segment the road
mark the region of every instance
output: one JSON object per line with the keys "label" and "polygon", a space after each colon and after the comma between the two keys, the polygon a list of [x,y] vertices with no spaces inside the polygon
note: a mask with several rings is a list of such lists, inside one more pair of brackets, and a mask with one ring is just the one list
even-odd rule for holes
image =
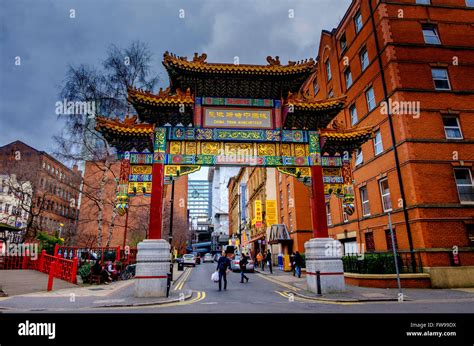
{"label": "road", "polygon": [[[77,296],[73,302],[68,295],[61,297],[38,298],[30,297],[15,297],[3,301],[1,305],[11,311],[46,312],[106,312],[129,313],[141,312],[146,313],[472,313],[474,309],[474,294],[468,294],[456,293],[456,298],[442,290],[426,290],[417,294],[416,298],[410,301],[400,302],[325,302],[306,299],[293,295],[294,287],[280,282],[271,276],[254,273],[246,274],[250,279],[248,283],[240,283],[240,273],[228,273],[228,290],[218,291],[218,285],[210,280],[211,275],[216,268],[216,263],[205,263],[192,268],[188,268],[173,285],[176,292],[192,290],[193,294],[191,298],[180,302],[172,302],[160,305],[133,307],[121,307],[107,308],[91,307],[103,299],[105,303],[114,300],[122,302],[127,301],[129,295],[133,295],[133,286],[129,286],[120,296],[106,296],[106,291],[101,297],[95,296]],[[103,287],[95,287],[91,289],[103,291]]]}
{"label": "road", "polygon": [[249,283],[240,283],[240,273],[228,273],[228,290],[218,291],[218,285],[210,280],[211,275],[216,267],[216,263],[204,263],[193,268],[177,282],[178,288],[190,289],[195,291],[193,299],[180,303],[175,303],[164,306],[152,307],[122,308],[114,308],[114,312],[175,313],[304,313],[421,313],[427,312],[452,313],[472,313],[474,309],[474,299],[462,300],[456,302],[439,300],[433,301],[428,300],[408,302],[387,302],[349,303],[323,302],[303,299],[293,296],[294,299],[285,292],[291,292],[289,287],[279,284],[268,277],[257,273],[248,273]]}

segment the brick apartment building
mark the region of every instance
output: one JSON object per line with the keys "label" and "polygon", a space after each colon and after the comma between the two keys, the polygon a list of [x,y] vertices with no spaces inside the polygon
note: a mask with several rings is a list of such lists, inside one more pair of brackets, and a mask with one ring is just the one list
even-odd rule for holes
{"label": "brick apartment building", "polygon": [[332,198],[327,205],[330,235],[345,243],[346,252],[359,252],[361,243],[367,251],[386,251],[392,248],[387,215],[390,211],[395,233],[395,241],[399,250],[414,249],[420,256],[423,267],[448,266],[459,263],[453,256],[453,246],[458,248],[460,265],[474,265],[474,198],[473,179],[474,147],[474,2],[467,0],[398,0],[366,1],[354,0],[336,29],[322,32],[318,56],[318,69],[314,87],[314,94],[321,98],[347,96],[346,107],[335,119],[348,128],[352,126],[375,126],[374,140],[364,143],[352,160],[356,201],[356,211],[351,215],[344,214],[340,199]]}
{"label": "brick apartment building", "polygon": [[15,141],[0,148],[0,174],[10,175],[14,174],[18,182],[29,182],[32,190],[32,206],[27,217],[27,226],[28,236],[34,236],[37,231],[45,231],[49,233],[60,231],[62,237],[64,237],[67,243],[73,240],[76,231],[78,212],[79,194],[81,183],[81,173],[75,165],[72,170],[45,152],[36,149],[20,141]]}
{"label": "brick apartment building", "polygon": [[310,188],[299,181],[294,177],[276,171],[276,185],[277,205],[279,224],[286,224],[292,242],[289,251],[298,251],[301,253],[305,253],[304,243],[312,238],[313,234],[311,216],[311,206],[310,202],[311,194]]}
{"label": "brick apartment building", "polygon": [[[123,246],[125,237],[125,244],[134,247],[142,240],[147,237],[149,222],[149,212],[150,196],[139,194],[130,198],[128,216],[128,223],[126,215],[116,215],[113,219],[113,206],[115,202],[116,194],[115,178],[120,174],[120,162],[113,163],[107,172],[103,196],[103,212],[102,247],[108,244],[112,247]],[[104,173],[104,162],[86,161],[85,166],[83,192],[78,224],[77,246],[97,246],[98,234],[98,223],[99,209],[97,196],[99,191],[100,182]],[[187,226],[187,176],[181,176],[175,183],[174,218],[173,229],[174,241],[178,243],[186,240]],[[165,185],[163,219],[163,239],[168,239],[170,211],[171,185]],[[182,246],[177,246],[182,251]],[[125,236],[125,229],[128,230]]]}

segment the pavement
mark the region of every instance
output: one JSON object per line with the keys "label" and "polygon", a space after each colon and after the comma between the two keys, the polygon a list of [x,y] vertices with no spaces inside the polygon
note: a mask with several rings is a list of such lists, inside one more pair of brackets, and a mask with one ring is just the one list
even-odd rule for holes
{"label": "pavement", "polygon": [[190,268],[186,268],[185,271],[178,271],[174,265],[173,276],[173,281],[169,296],[164,298],[138,298],[134,296],[134,286],[135,280],[119,281],[106,285],[92,285],[88,284],[76,285],[58,279],[54,279],[54,291],[47,291],[46,286],[42,285],[45,275],[47,280],[48,275],[33,270],[1,271],[2,279],[14,294],[4,297],[0,297],[0,311],[31,312],[37,312],[54,311],[58,312],[71,311],[77,312],[83,310],[106,308],[164,305],[172,303],[181,303],[187,300],[201,298],[201,294],[195,294],[189,290],[176,289],[181,287],[181,280],[189,274]]}
{"label": "pavement", "polygon": [[[0,270],[0,289],[8,296],[13,296],[26,294],[43,291],[47,291],[48,275],[44,273],[34,270]],[[53,284],[53,289],[64,289],[77,287],[76,285],[69,282],[58,279],[54,279]]]}
{"label": "pavement", "polygon": [[108,312],[127,313],[131,312],[152,313],[330,313],[472,313],[474,309],[474,289],[403,289],[404,301],[398,301],[398,289],[384,289],[347,286],[346,292],[330,295],[318,296],[306,290],[306,277],[298,278],[277,269],[271,274],[266,271],[245,274],[249,277],[249,283],[240,283],[240,273],[228,273],[228,290],[218,291],[218,286],[210,278],[216,267],[216,263],[205,263],[192,268],[187,268],[175,276],[169,299],[134,298],[133,293],[133,280],[119,282],[108,285],[92,286],[0,298],[0,311],[7,312],[25,311],[30,312],[46,311],[51,312]]}
{"label": "pavement", "polygon": [[[275,281],[287,286],[290,293],[303,298],[321,301],[344,302],[368,302],[391,301],[399,301],[399,293],[398,289],[388,288],[375,288],[346,285],[346,291],[341,293],[330,293],[322,295],[318,295],[308,290],[305,271],[302,272],[301,278],[292,275],[292,272],[287,272],[277,269],[270,273],[268,269],[264,271],[256,270],[259,275],[264,275],[267,279]],[[444,301],[474,298],[474,288],[450,289],[410,289],[402,288],[402,295],[401,299],[404,301]]]}

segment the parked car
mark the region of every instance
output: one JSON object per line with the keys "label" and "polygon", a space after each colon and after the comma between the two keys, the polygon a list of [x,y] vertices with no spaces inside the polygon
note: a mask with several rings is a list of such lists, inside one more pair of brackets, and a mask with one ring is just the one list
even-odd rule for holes
{"label": "parked car", "polygon": [[183,265],[186,266],[191,266],[195,267],[196,263],[196,259],[195,255],[191,254],[186,254],[182,256],[183,260]]}
{"label": "parked car", "polygon": [[210,262],[212,263],[213,261],[213,257],[210,253],[206,253],[203,260],[203,263]]}
{"label": "parked car", "polygon": [[[240,261],[241,257],[240,255],[236,255],[232,261],[231,259],[231,270],[235,272],[240,271]],[[254,261],[250,259],[248,259],[248,262],[246,266],[246,272],[254,272]]]}

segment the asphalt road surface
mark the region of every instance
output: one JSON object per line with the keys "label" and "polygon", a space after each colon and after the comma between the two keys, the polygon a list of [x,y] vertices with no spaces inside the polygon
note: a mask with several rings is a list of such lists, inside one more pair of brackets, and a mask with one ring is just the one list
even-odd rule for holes
{"label": "asphalt road surface", "polygon": [[193,298],[184,302],[152,307],[123,308],[105,309],[109,312],[112,310],[116,312],[173,313],[282,313],[418,313],[431,312],[472,313],[474,309],[474,300],[446,301],[439,300],[433,301],[428,300],[408,302],[385,302],[351,303],[322,302],[302,299],[291,295],[291,289],[287,286],[276,283],[268,277],[255,273],[246,274],[250,279],[248,283],[240,283],[240,273],[228,273],[228,290],[218,291],[217,283],[212,282],[210,278],[216,267],[216,263],[204,263],[191,269],[190,273],[183,275],[176,285],[185,289],[190,289],[195,292]]}

